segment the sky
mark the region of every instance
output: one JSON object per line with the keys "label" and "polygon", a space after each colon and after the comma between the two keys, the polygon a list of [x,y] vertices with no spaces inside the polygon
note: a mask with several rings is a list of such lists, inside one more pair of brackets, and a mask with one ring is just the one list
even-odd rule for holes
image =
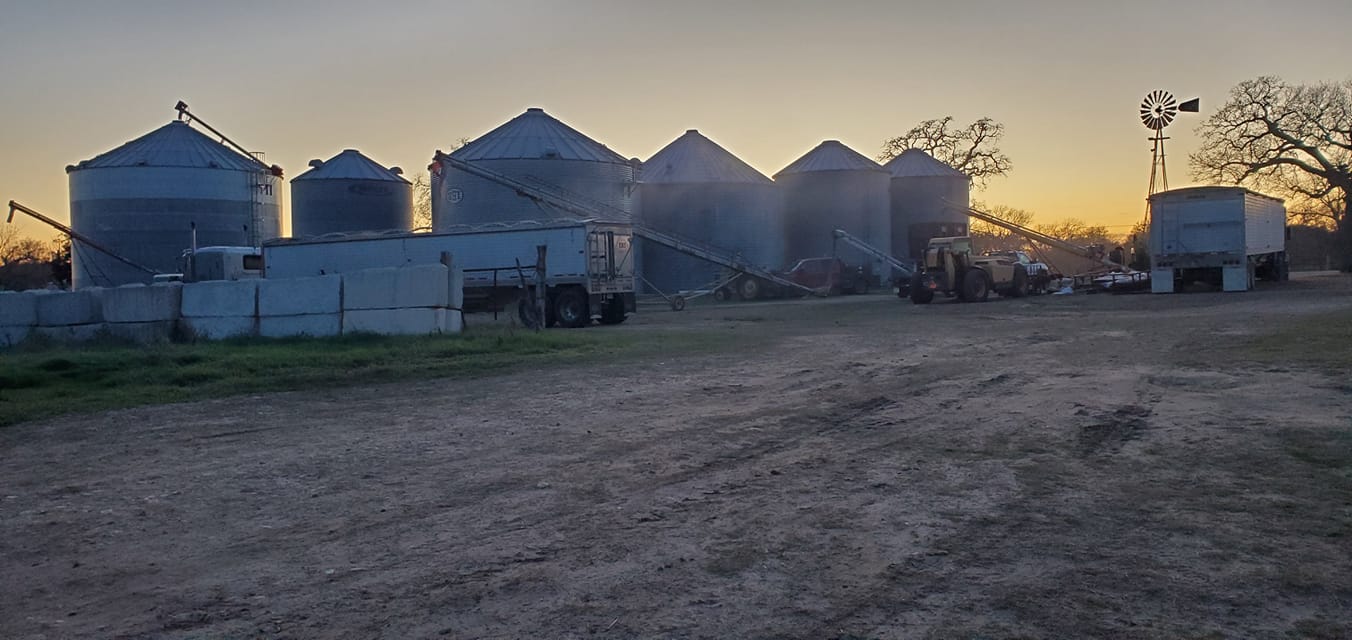
{"label": "sky", "polygon": [[[1352,6],[1347,0],[1138,2],[1074,1],[860,1],[441,0],[433,2],[307,1],[0,0],[0,202],[14,199],[64,221],[69,211],[66,165],[96,156],[169,122],[180,98],[200,117],[295,177],[309,161],[355,147],[383,164],[403,166],[409,178],[424,171],[435,150],[484,133],[531,107],[539,107],[625,156],[645,159],[688,129],[696,128],[768,176],[827,139],[836,139],[869,156],[922,120],[950,115],[963,124],[988,115],[1007,127],[1001,146],[1014,168],[972,198],[1033,211],[1037,223],[1076,217],[1124,233],[1143,215],[1150,170],[1150,133],[1136,117],[1141,98],[1156,88],[1201,101],[1201,114],[1183,114],[1167,131],[1170,187],[1192,184],[1185,155],[1198,147],[1194,127],[1223,102],[1234,84],[1262,75],[1277,75],[1296,84],[1352,78],[1352,40],[1346,37]],[[27,235],[50,236],[47,228],[24,220]]]}

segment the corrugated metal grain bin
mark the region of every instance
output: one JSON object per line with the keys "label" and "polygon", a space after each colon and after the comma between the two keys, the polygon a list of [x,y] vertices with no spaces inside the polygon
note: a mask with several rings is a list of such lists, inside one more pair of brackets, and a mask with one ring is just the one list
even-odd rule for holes
{"label": "corrugated metal grain bin", "polygon": [[832,237],[833,229],[841,229],[884,251],[891,247],[889,196],[890,174],[877,163],[835,140],[827,140],[773,176],[783,193],[784,207],[786,264],[805,258],[836,255],[852,266],[866,266],[874,276],[885,278],[890,274],[890,266],[847,245],[837,246]]}
{"label": "corrugated metal grain bin", "polygon": [[[69,176],[72,227],[117,254],[142,265],[167,273],[179,270],[179,258],[191,244],[191,227],[195,222],[199,246],[249,246],[280,235],[279,187],[280,169],[273,172],[260,162],[237,152],[180,121],[175,121],[117,148],[67,168]],[[109,286],[150,281],[151,276],[76,242],[72,254],[74,287]]]}
{"label": "corrugated metal grain bin", "polygon": [[930,238],[968,235],[969,219],[965,211],[970,204],[970,179],[964,174],[918,149],[908,149],[884,165],[892,177],[890,187],[891,213],[891,248],[893,255],[902,258],[914,258],[922,254]]}
{"label": "corrugated metal grain bin", "polygon": [[[451,153],[452,157],[548,190],[562,190],[613,209],[632,212],[633,168],[627,159],[537,108],[531,109]],[[433,227],[438,230],[453,225],[572,217],[567,214],[542,207],[532,200],[522,197],[512,189],[456,169],[433,163],[431,181],[433,192]]]}
{"label": "corrugated metal grain bin", "polygon": [[395,229],[410,230],[413,222],[412,187],[397,167],[387,169],[354,149],[347,149],[326,161],[316,159],[310,162],[311,169],[291,180],[292,203],[291,207],[292,237],[318,236],[329,233]]}
{"label": "corrugated metal grain bin", "polygon": [[[779,188],[768,178],[695,130],[689,130],[643,163],[640,176],[641,222],[647,226],[728,251],[739,253],[744,259],[768,269],[783,266],[783,202]],[[719,268],[706,262],[651,243],[642,243],[643,276],[663,291],[689,290],[708,284],[719,275]]]}

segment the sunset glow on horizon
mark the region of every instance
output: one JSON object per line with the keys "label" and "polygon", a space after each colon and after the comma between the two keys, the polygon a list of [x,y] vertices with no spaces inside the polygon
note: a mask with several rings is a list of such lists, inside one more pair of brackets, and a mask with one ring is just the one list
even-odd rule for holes
{"label": "sunset glow on horizon", "polygon": [[[1180,99],[1201,98],[1201,114],[1182,114],[1167,131],[1170,187],[1193,185],[1186,156],[1198,144],[1193,130],[1240,81],[1271,74],[1299,83],[1345,80],[1352,48],[1342,32],[1352,10],[1346,1],[1147,3],[1104,5],[1064,2],[838,2],[440,2],[394,3],[315,2],[202,4],[134,0],[118,3],[6,2],[0,81],[8,96],[0,125],[0,200],[17,200],[64,221],[69,215],[66,166],[90,158],[174,120],[173,106],[180,98],[214,126],[285,169],[287,181],[306,170],[306,162],[355,147],[382,164],[402,166],[410,179],[423,173],[434,151],[486,132],[535,106],[627,157],[645,159],[688,129],[697,129],[769,177],[825,139],[836,139],[867,156],[876,157],[883,142],[926,119],[952,115],[960,125],[987,115],[1007,127],[1001,146],[1015,168],[972,199],[1034,211],[1036,223],[1073,217],[1123,233],[1142,217],[1150,167],[1150,133],[1137,119],[1137,104],[1150,90],[1165,89]],[[24,234],[48,237],[51,230],[23,219]]]}

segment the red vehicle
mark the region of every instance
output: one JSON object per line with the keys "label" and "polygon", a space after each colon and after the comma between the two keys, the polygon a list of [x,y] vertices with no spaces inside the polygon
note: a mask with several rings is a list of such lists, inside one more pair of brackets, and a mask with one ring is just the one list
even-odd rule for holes
{"label": "red vehicle", "polygon": [[847,265],[837,258],[822,257],[799,260],[791,269],[779,275],[796,283],[813,289],[824,290],[831,295],[868,293],[870,279],[864,269]]}

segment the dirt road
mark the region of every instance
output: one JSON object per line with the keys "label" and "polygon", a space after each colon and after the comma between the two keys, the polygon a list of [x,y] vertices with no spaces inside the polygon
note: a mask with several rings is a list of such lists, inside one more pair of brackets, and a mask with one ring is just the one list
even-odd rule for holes
{"label": "dirt road", "polygon": [[676,326],[746,336],[742,347],[457,381],[262,396],[124,411],[10,427],[0,432],[0,634],[8,638],[232,638],[236,637],[469,638],[1175,638],[1352,637],[1352,389],[1344,375],[1295,365],[1255,365],[1214,354],[1296,317],[1352,308],[1349,279],[1297,281],[1282,290],[1178,296],[1075,296],[916,307],[887,296],[692,308],[680,314],[653,312],[604,331],[658,336]]}

